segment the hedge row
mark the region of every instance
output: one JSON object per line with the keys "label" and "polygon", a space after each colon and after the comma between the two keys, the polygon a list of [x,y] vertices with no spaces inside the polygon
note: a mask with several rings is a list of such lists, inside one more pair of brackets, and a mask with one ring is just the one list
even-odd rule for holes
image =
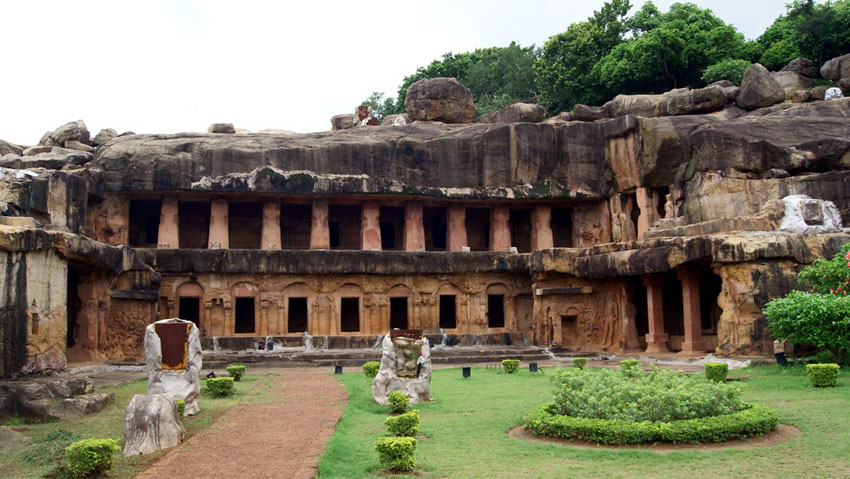
{"label": "hedge row", "polygon": [[640,444],[657,442],[684,443],[720,442],[762,435],[776,428],[779,418],[775,411],[762,406],[750,405],[744,410],[726,415],[666,422],[652,422],[646,421],[636,422],[602,419],[581,418],[555,414],[553,404],[549,403],[535,411],[525,418],[524,425],[532,434],[557,437],[609,445]]}

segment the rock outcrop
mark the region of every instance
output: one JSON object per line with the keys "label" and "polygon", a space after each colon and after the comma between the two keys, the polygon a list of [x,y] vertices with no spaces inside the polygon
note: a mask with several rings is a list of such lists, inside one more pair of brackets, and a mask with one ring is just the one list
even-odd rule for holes
{"label": "rock outcrop", "polygon": [[183,439],[185,435],[185,430],[179,419],[178,408],[175,400],[164,394],[138,395],[134,395],[125,411],[124,418],[124,427],[125,445],[123,451],[124,456],[145,455],[178,445]]}
{"label": "rock outcrop", "polygon": [[816,80],[804,76],[792,71],[780,71],[778,72],[772,72],[771,77],[785,90],[785,99],[791,99],[794,93],[802,90],[804,91],[814,86]]}
{"label": "rock outcrop", "polygon": [[758,108],[768,107],[777,103],[785,100],[786,96],[785,91],[780,83],[775,80],[767,69],[760,64],[756,63],[747,69],[744,75],[739,92],[736,98],[737,105],[745,109],[752,110]]}
{"label": "rock outcrop", "polygon": [[407,395],[411,404],[431,401],[430,390],[430,383],[432,371],[429,342],[424,338],[417,339],[400,336],[392,337],[387,333],[382,342],[382,352],[381,365],[378,373],[372,383],[372,399],[379,404],[386,405],[388,395],[394,391],[399,391]]}
{"label": "rock outcrop", "polygon": [[816,79],[820,77],[820,73],[816,63],[812,60],[803,57],[799,57],[794,59],[779,71],[785,72],[788,71],[796,73],[805,77]]}
{"label": "rock outcrop", "polygon": [[830,80],[837,81],[846,78],[850,78],[850,53],[833,58],[822,65],[820,71],[822,77]]}
{"label": "rock outcrop", "polygon": [[81,120],[70,122],[59,127],[54,131],[46,133],[38,143],[42,145],[63,146],[66,141],[75,140],[88,145],[90,138],[90,134],[85,123]]}
{"label": "rock outcrop", "polygon": [[472,122],[474,115],[473,95],[469,89],[453,78],[438,77],[420,80],[411,84],[408,88],[404,103],[406,112],[413,120],[432,121],[438,121],[446,123],[468,123]]}
{"label": "rock outcrop", "polygon": [[354,114],[347,113],[333,116],[330,121],[331,121],[332,131],[344,130],[347,129],[352,128],[357,125],[356,118]]}
{"label": "rock outcrop", "polygon": [[212,123],[208,128],[208,133],[216,133],[231,134],[236,133],[236,129],[232,123]]}
{"label": "rock outcrop", "polygon": [[103,145],[113,138],[119,135],[116,130],[111,128],[102,129],[96,134],[92,140],[92,144],[95,146]]}
{"label": "rock outcrop", "polygon": [[527,103],[514,103],[497,112],[491,123],[515,123],[519,122],[534,123],[538,123],[544,119],[546,114],[546,108],[540,105]]}

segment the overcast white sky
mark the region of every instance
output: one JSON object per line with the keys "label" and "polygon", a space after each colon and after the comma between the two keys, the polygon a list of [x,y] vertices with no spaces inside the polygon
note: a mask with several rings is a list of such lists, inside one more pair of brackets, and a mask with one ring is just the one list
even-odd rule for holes
{"label": "overcast white sky", "polygon": [[[143,133],[204,131],[211,122],[229,122],[252,131],[269,128],[306,132],[329,130],[331,115],[350,112],[373,91],[383,91],[393,97],[404,76],[450,51],[456,53],[492,46],[504,46],[514,40],[523,45],[542,45],[549,37],[586,18],[603,4],[603,0],[542,0],[304,1],[294,2],[161,0],[157,1],[18,1],[0,2],[0,49],[3,68],[0,74],[0,139],[27,145],[35,144],[44,132],[71,120],[84,119],[93,134],[106,127]],[[748,38],[756,38],[785,8],[786,0],[701,0],[696,2],[737,27]],[[656,5],[664,12],[674,0],[656,0]],[[638,7],[644,0],[632,0]]]}

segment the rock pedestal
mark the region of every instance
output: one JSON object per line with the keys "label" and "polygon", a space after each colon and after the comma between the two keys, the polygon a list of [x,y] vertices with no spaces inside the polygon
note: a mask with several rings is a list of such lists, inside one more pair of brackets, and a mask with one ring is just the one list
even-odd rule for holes
{"label": "rock pedestal", "polygon": [[190,321],[174,318],[159,321],[147,326],[144,340],[146,369],[148,374],[148,394],[164,394],[174,399],[181,399],[185,401],[184,415],[193,415],[199,411],[199,372],[202,366],[202,356],[198,328]]}
{"label": "rock pedestal", "polygon": [[179,420],[178,408],[175,400],[165,394],[153,394],[151,395],[135,395],[125,411],[124,422],[125,446],[123,450],[124,456],[139,455],[144,455],[175,446],[183,440],[186,431]]}
{"label": "rock pedestal", "polygon": [[411,404],[431,401],[430,390],[430,383],[432,371],[429,342],[419,333],[419,339],[401,336],[391,337],[391,334],[385,335],[382,344],[382,357],[379,371],[372,384],[372,392],[373,400],[379,404],[386,405],[388,395],[394,391],[399,391],[407,395]]}

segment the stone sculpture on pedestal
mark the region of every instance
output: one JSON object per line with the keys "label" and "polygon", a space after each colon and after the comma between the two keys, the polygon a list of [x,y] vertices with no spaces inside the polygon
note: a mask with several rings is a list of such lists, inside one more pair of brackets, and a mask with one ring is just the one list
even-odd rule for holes
{"label": "stone sculpture on pedestal", "polygon": [[193,322],[175,318],[158,321],[147,326],[144,340],[145,360],[148,377],[148,394],[164,394],[174,399],[181,399],[185,401],[184,415],[195,415],[199,410],[199,372],[202,367],[202,355],[198,329]]}
{"label": "stone sculpture on pedestal", "polygon": [[391,391],[399,391],[407,395],[411,404],[421,402],[431,401],[430,390],[430,382],[432,372],[429,343],[422,335],[422,330],[393,330],[384,337],[382,344],[382,357],[379,371],[372,384],[373,401],[383,405],[387,404],[387,397]]}

